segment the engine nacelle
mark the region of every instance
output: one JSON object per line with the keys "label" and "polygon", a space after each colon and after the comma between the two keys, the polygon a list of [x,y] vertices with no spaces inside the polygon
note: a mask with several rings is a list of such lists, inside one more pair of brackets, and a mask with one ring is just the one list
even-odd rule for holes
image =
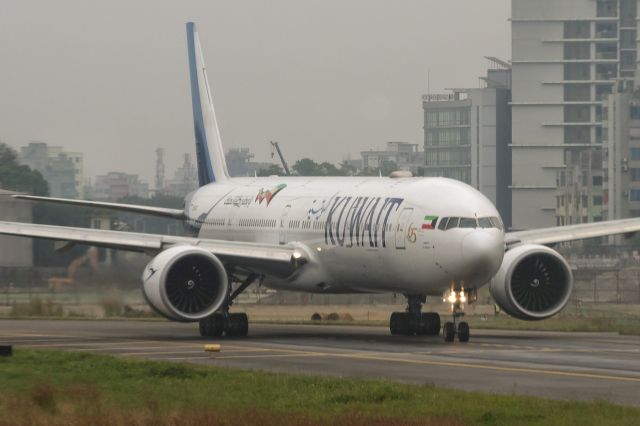
{"label": "engine nacelle", "polygon": [[548,318],[556,314],[564,308],[568,302],[573,289],[573,276],[570,266],[560,254],[545,246],[531,244],[518,246],[506,252],[500,269],[490,284],[491,293],[499,307],[511,316],[524,320],[540,320]]}
{"label": "engine nacelle", "polygon": [[228,294],[228,278],[225,268],[218,258],[206,250],[193,246],[174,246],[157,255],[146,267],[142,277],[143,283],[142,289],[146,300],[155,311],[170,320],[188,322],[195,322],[212,314],[222,306]]}

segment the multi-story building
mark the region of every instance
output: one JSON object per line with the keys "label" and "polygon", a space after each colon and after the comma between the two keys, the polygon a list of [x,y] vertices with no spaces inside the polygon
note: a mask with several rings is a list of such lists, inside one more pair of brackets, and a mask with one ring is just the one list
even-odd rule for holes
{"label": "multi-story building", "polygon": [[610,220],[634,217],[640,217],[640,93],[634,91],[633,87],[629,82],[620,81],[616,86],[613,94],[609,95],[603,102],[603,108],[604,194],[603,215],[605,219]]}
{"label": "multi-story building", "polygon": [[183,164],[176,171],[173,178],[166,183],[166,192],[176,196],[183,197],[198,188],[198,179],[196,167],[192,160],[191,154],[185,154]]}
{"label": "multi-story building", "polygon": [[511,159],[509,146],[511,142],[511,119],[509,103],[510,99],[511,73],[509,64],[494,58],[488,58],[491,65],[486,77],[481,78],[483,87],[470,89],[451,89],[452,93],[448,94],[424,95],[423,99],[425,140],[424,144],[425,160],[423,171],[424,176],[439,176],[460,180],[478,189],[495,203],[508,227],[511,223],[511,203],[509,186],[511,182]]}
{"label": "multi-story building", "polygon": [[82,198],[84,195],[84,183],[83,154],[76,152],[68,152],[59,146],[50,146],[43,142],[32,142],[25,146],[20,148],[19,158],[19,162],[26,165],[35,170],[39,171],[48,183],[50,195],[54,197],[69,198]]}
{"label": "multi-story building", "polygon": [[145,198],[149,198],[149,184],[140,180],[137,174],[128,174],[120,172],[109,172],[108,174],[96,176],[93,191],[93,198],[101,200],[117,201],[128,196],[135,196]]}
{"label": "multi-story building", "polygon": [[361,152],[362,162],[362,168],[370,170],[386,169],[390,167],[396,170],[410,171],[416,176],[424,164],[424,153],[419,150],[419,145],[414,143],[395,141],[390,141],[386,143],[386,150],[371,150]]}
{"label": "multi-story building", "polygon": [[[637,0],[512,0],[512,54],[513,80],[512,103],[513,131],[512,152],[513,170],[512,187],[513,229],[553,226],[568,218],[575,223],[575,219],[595,220],[600,217],[597,213],[573,216],[558,207],[558,198],[578,187],[589,200],[588,207],[599,200],[602,191],[597,186],[601,172],[596,171],[589,176],[575,172],[588,162],[597,168],[599,154],[583,152],[602,149],[602,99],[610,93],[616,79],[634,78],[637,60]],[[565,188],[557,188],[564,182]]]}
{"label": "multi-story building", "polygon": [[564,168],[557,173],[556,192],[556,225],[560,226],[583,223],[603,221],[603,150],[582,150],[573,153],[572,161]]}
{"label": "multi-story building", "polygon": [[272,163],[262,163],[253,161],[254,155],[248,148],[230,148],[225,155],[229,172],[232,177],[248,177],[255,176],[258,171],[269,168]]}

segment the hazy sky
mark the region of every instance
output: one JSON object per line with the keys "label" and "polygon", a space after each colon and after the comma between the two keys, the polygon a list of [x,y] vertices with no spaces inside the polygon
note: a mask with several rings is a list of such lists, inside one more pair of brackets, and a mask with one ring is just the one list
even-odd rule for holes
{"label": "hazy sky", "polygon": [[427,69],[431,69],[431,92],[440,92],[447,87],[475,87],[487,64],[483,56],[510,57],[509,0],[250,0],[163,1],[155,0],[3,1],[0,10],[0,140],[17,148],[35,139],[83,152],[88,176],[114,170],[136,173],[153,183],[156,147],[165,147],[168,178],[182,159],[182,153],[194,151],[184,22],[194,20],[198,26],[225,147],[250,147],[260,161],[270,160],[269,140],[279,140],[289,162],[304,156],[336,162],[348,157],[357,158],[361,149],[383,146],[388,139],[423,143],[421,97],[427,90]]}

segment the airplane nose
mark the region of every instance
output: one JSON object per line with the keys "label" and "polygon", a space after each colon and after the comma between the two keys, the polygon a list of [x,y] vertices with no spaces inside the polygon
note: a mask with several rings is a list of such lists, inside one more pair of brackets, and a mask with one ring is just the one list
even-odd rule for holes
{"label": "airplane nose", "polygon": [[463,239],[462,246],[462,253],[465,261],[475,266],[484,266],[495,272],[500,265],[504,252],[504,244],[498,236],[486,231],[477,231],[468,235]]}

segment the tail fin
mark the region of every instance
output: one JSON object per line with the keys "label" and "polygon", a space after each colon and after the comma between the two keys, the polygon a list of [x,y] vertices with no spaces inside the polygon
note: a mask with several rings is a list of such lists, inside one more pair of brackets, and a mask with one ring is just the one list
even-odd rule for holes
{"label": "tail fin", "polygon": [[229,178],[225,157],[214,109],[211,92],[208,81],[203,56],[197,31],[194,23],[190,22],[186,24],[193,113],[197,160],[198,177],[200,186],[213,182],[225,180]]}

